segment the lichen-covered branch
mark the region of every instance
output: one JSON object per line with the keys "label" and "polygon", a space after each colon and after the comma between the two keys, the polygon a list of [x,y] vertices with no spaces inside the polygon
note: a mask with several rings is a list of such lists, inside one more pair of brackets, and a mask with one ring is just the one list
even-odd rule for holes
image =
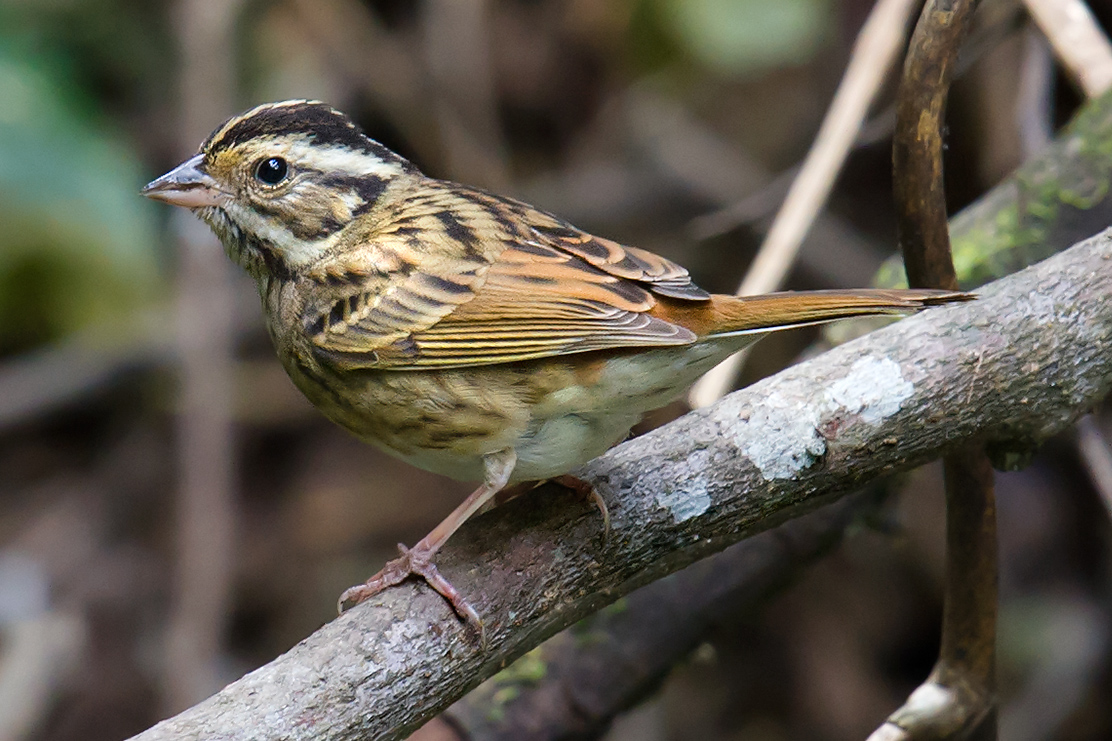
{"label": "lichen-covered branch", "polygon": [[[950,231],[954,260],[960,284],[966,288],[978,286],[1046,258],[1112,223],[1112,91],[1086,103],[1047,149],[1024,164],[1011,175],[951,220]],[[884,263],[876,284],[890,287],[904,283],[904,265],[899,255]]]}
{"label": "lichen-covered branch", "polygon": [[136,737],[142,741],[170,739],[400,739],[482,681],[553,633],[641,586],[739,540],[819,506],[875,478],[933,459],[975,435],[1007,447],[1026,447],[1056,433],[1109,392],[1112,373],[1112,234],[1105,233],[1027,270],[986,287],[979,301],[927,311],[807,361],[617,448],[576,473],[595,484],[610,506],[611,532],[604,538],[593,506],[561,490],[538,490],[467,524],[438,557],[442,573],[467,595],[486,622],[486,645],[426,586],[408,584],[392,589],[331,622],[286,653],[202,703]]}

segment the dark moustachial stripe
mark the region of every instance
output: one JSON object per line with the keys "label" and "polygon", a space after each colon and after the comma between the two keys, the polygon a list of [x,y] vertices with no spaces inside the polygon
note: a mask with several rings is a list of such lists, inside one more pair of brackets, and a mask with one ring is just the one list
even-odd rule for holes
{"label": "dark moustachial stripe", "polygon": [[307,241],[316,241],[327,237],[344,228],[348,222],[338,220],[330,214],[316,214],[308,210],[303,213],[289,208],[284,204],[268,204],[264,202],[253,202],[252,207],[255,211],[268,217],[273,221],[280,223],[292,234],[299,239]]}
{"label": "dark moustachial stripe", "polygon": [[251,204],[253,210],[285,226],[293,235],[302,240],[313,241],[327,237],[346,226],[346,221],[341,222],[329,214],[316,216],[310,212],[303,214],[284,205],[279,203],[272,204],[261,201],[256,201]]}
{"label": "dark moustachial stripe", "polygon": [[[326,238],[341,230],[350,223],[350,219],[337,219],[333,214],[307,211],[300,213],[299,211],[270,206],[260,202],[253,205],[254,209],[286,224],[292,234],[300,239],[314,241]],[[356,193],[362,202],[350,212],[353,219],[373,208],[387,185],[387,181],[376,176],[368,175],[358,177],[354,176],[330,175],[317,170],[308,169],[304,172],[324,189],[330,192]]]}
{"label": "dark moustachial stripe", "polygon": [[305,239],[314,241],[325,238],[337,232],[347,225],[348,221],[341,221],[330,215],[323,217],[315,226],[307,222],[302,222],[304,234],[301,234],[294,230],[295,235]]}
{"label": "dark moustachial stripe", "polygon": [[251,235],[243,235],[242,240],[245,249],[259,256],[263,262],[269,274],[280,281],[288,281],[293,279],[294,275],[288,263],[277,248],[268,242]]}

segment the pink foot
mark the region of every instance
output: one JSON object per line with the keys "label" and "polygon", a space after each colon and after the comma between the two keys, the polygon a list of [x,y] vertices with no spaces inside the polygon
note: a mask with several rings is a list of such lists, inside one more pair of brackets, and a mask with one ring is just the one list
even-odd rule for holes
{"label": "pink foot", "polygon": [[482,622],[476,612],[456,589],[441,575],[436,567],[431,561],[432,554],[422,553],[418,548],[410,549],[402,544],[398,544],[400,557],[390,561],[382,569],[363,584],[351,587],[343,592],[338,601],[338,609],[341,613],[347,610],[392,586],[399,584],[412,576],[419,577],[446,599],[458,615],[482,633],[483,629]]}

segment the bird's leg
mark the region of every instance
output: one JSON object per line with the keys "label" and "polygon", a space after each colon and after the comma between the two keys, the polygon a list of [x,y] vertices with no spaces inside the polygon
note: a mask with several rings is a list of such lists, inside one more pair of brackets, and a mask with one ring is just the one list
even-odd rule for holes
{"label": "bird's leg", "polygon": [[481,514],[505,504],[539,487],[545,481],[541,480],[530,480],[516,483],[505,487],[499,491],[485,503],[478,513]]}
{"label": "bird's leg", "polygon": [[570,474],[564,474],[553,478],[549,481],[571,490],[596,506],[603,518],[603,536],[604,542],[609,532],[610,526],[610,519],[607,506],[604,500],[591,483]]}
{"label": "bird's leg", "polygon": [[484,512],[513,500],[547,483],[553,483],[570,490],[596,506],[603,519],[604,540],[609,531],[610,521],[607,505],[601,496],[590,483],[570,474],[565,474],[548,479],[543,479],[520,482],[511,486],[507,486],[486,502],[481,511]]}
{"label": "bird's leg", "polygon": [[421,577],[448,601],[459,615],[481,631],[483,627],[478,615],[462,596],[439,572],[431,560],[438,550],[461,525],[507,484],[516,462],[516,453],[512,448],[484,455],[485,481],[473,493],[427,535],[411,549],[399,544],[400,557],[387,563],[382,570],[362,584],[347,589],[339,598],[339,608],[341,612],[358,604],[389,587],[400,583],[411,576]]}

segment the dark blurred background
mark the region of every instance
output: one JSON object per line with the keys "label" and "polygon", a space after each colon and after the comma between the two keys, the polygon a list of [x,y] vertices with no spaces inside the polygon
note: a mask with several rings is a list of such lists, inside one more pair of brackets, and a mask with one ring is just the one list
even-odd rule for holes
{"label": "dark blurred background", "polygon": [[[336,595],[376,571],[400,542],[416,541],[472,488],[396,463],[330,424],[299,397],[273,357],[253,288],[228,262],[206,229],[137,195],[141,185],[183,159],[225,118],[259,102],[295,97],[321,98],[352,115],[369,133],[434,175],[474,183],[528,200],[596,233],[663,253],[687,266],[705,289],[730,293],[743,275],[820,123],[872,2],[865,0],[182,0],[0,0],[0,740],[117,741],[200,699],[281,652],[334,616]],[[721,622],[653,699],[618,722],[609,741],[863,739],[928,674],[938,649],[944,525],[939,470],[931,466],[905,477],[889,507],[771,603]],[[1085,472],[1072,434],[1045,447],[1024,471],[999,476],[1002,553],[1000,651],[1003,739],[1112,739],[1112,672],[1109,514]],[[1024,65],[1042,61],[1051,79],[1048,130],[1067,120],[1081,101],[1019,14],[982,39],[951,97],[947,171],[952,211],[974,200],[1033,152],[1017,109]],[[792,289],[865,285],[895,248],[890,166],[892,78],[790,278]],[[816,338],[801,332],[764,341],[745,368],[748,381],[787,365]],[[657,423],[684,411],[678,404],[653,418]],[[1092,3],[1097,16],[1112,17],[1106,3]]]}

